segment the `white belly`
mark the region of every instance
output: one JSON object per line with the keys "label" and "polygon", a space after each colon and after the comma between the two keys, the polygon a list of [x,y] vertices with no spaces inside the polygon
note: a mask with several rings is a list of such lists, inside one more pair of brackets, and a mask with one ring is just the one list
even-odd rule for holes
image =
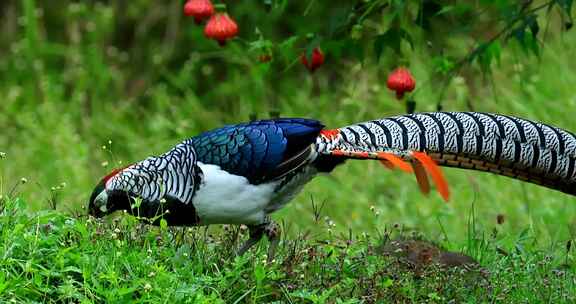
{"label": "white belly", "polygon": [[274,195],[274,191],[278,182],[255,185],[250,184],[245,177],[230,174],[225,171],[221,170],[219,166],[207,164],[197,163],[203,172],[204,177],[200,187],[193,198],[193,204],[203,225],[214,224],[259,224],[264,222],[266,215],[266,208],[270,203]]}

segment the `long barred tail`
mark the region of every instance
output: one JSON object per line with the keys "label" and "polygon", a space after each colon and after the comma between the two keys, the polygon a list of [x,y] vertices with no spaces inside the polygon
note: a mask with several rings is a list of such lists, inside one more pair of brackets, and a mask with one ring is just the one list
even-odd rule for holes
{"label": "long barred tail", "polygon": [[[411,161],[422,189],[426,191],[426,180],[422,181],[422,165],[438,185],[444,187],[441,174],[436,171],[433,165],[425,164],[428,158],[440,165],[495,173],[552,188],[576,196],[576,137],[573,133],[551,126],[505,115],[471,112],[432,112],[398,116],[370,121],[332,130],[323,130],[317,141],[318,153],[340,157],[366,159],[380,159],[390,166],[399,166],[398,158]],[[442,195],[447,199],[447,192]]]}

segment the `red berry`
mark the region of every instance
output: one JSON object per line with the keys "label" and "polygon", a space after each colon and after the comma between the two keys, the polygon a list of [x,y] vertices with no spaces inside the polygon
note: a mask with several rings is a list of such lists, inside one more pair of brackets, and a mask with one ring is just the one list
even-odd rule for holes
{"label": "red berry", "polygon": [[238,27],[235,21],[229,17],[227,13],[215,13],[209,20],[204,30],[205,37],[216,40],[221,46],[225,45],[227,40],[235,37],[238,33]]}
{"label": "red berry", "polygon": [[416,84],[414,79],[409,70],[403,67],[399,67],[390,74],[387,80],[387,87],[391,90],[395,91],[397,99],[402,99],[405,92],[410,92],[414,90]]}
{"label": "red berry", "polygon": [[312,73],[321,66],[323,65],[325,58],[324,54],[323,53],[320,49],[321,48],[315,47],[317,48],[314,48],[311,55],[310,60],[307,57],[305,53],[301,55],[301,63]]}
{"label": "red berry", "polygon": [[203,19],[206,19],[210,17],[214,14],[214,6],[210,0],[190,0],[185,3],[184,9],[184,13],[186,16],[190,16],[194,17],[196,23],[199,24],[201,23]]}

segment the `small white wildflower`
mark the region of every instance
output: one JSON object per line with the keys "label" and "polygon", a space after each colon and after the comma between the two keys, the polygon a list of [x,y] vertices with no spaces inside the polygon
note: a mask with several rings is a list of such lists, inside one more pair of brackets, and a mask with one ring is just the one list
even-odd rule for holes
{"label": "small white wildflower", "polygon": [[113,239],[115,239],[119,236],[115,233],[112,233],[111,235]]}
{"label": "small white wildflower", "polygon": [[148,249],[147,252],[148,254],[152,254],[152,250],[150,249]]}
{"label": "small white wildflower", "polygon": [[102,150],[107,150],[107,146],[105,145],[103,145],[102,148]]}
{"label": "small white wildflower", "polygon": [[455,76],[453,79],[454,84],[457,85],[461,85],[465,84],[465,78],[461,76]]}
{"label": "small white wildflower", "polygon": [[109,162],[107,161],[105,161],[101,163],[102,168],[103,167],[107,167],[109,164]]}
{"label": "small white wildflower", "polygon": [[146,291],[150,291],[152,288],[151,284],[150,283],[146,283],[144,286],[144,290]]}
{"label": "small white wildflower", "polygon": [[66,182],[62,182],[60,185],[61,188],[65,188],[67,186]]}
{"label": "small white wildflower", "polygon": [[376,206],[372,205],[371,204],[370,209],[373,213],[375,211],[375,207]]}
{"label": "small white wildflower", "polygon": [[188,253],[183,253],[184,258],[185,257],[188,257]]}
{"label": "small white wildflower", "polygon": [[112,141],[110,140],[108,140],[108,145],[112,145]]}
{"label": "small white wildflower", "polygon": [[22,184],[26,184],[28,181],[28,179],[24,177],[22,177],[20,181]]}
{"label": "small white wildflower", "polygon": [[166,199],[165,198],[161,198],[163,199],[160,199],[160,203],[162,204],[166,203]]}
{"label": "small white wildflower", "polygon": [[114,231],[114,233],[118,234],[122,231],[118,228],[115,228]]}
{"label": "small white wildflower", "polygon": [[375,211],[375,215],[377,216],[380,215],[380,211],[378,210],[379,211]]}
{"label": "small white wildflower", "polygon": [[116,163],[118,163],[118,165],[122,165],[123,164],[122,160],[120,160]]}
{"label": "small white wildflower", "polygon": [[2,159],[6,158],[6,153],[4,152],[0,152],[0,159]]}
{"label": "small white wildflower", "polygon": [[148,277],[153,277],[157,274],[154,272],[150,272],[148,275]]}
{"label": "small white wildflower", "polygon": [[52,188],[51,186],[51,191],[56,192],[54,191],[58,190],[58,188],[53,186]]}

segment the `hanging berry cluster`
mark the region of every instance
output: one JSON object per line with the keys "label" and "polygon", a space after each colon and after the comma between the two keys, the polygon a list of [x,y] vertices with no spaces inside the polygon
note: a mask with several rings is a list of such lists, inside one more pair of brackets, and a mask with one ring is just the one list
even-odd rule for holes
{"label": "hanging berry cluster", "polygon": [[184,9],[184,14],[187,16],[194,17],[196,24],[200,24],[203,20],[211,17],[215,13],[214,7],[210,0],[190,0],[185,3]]}
{"label": "hanging berry cluster", "polygon": [[317,47],[312,50],[311,56],[308,59],[308,57],[305,53],[301,55],[300,59],[302,64],[312,73],[316,71],[319,67],[323,65],[325,58],[324,54],[319,47]]}
{"label": "hanging berry cluster", "polygon": [[[200,24],[207,20],[204,30],[204,35],[208,38],[217,41],[221,47],[225,46],[228,40],[232,39],[238,35],[238,24],[225,12],[218,12],[217,8],[226,7],[222,5],[215,5],[209,0],[187,0],[184,6],[183,11],[185,16],[193,17],[196,24]],[[300,59],[302,65],[308,69],[310,73],[314,73],[317,69],[323,65],[325,60],[325,55],[319,47],[315,47],[310,54],[302,53]],[[262,63],[266,63],[272,60],[271,52],[267,52],[258,56],[258,60]]]}
{"label": "hanging berry cluster", "polygon": [[196,23],[199,24],[206,19],[209,19],[204,29],[204,33],[207,38],[215,40],[219,43],[220,46],[225,46],[227,41],[238,35],[238,25],[226,12],[216,12],[214,6],[210,0],[188,0],[184,7],[184,13],[186,16],[190,16],[194,18]]}
{"label": "hanging berry cluster", "polygon": [[396,96],[398,100],[401,100],[406,92],[411,92],[415,89],[416,83],[413,76],[408,69],[403,67],[399,67],[392,72],[389,76],[387,80],[387,87],[391,90],[396,92]]}

